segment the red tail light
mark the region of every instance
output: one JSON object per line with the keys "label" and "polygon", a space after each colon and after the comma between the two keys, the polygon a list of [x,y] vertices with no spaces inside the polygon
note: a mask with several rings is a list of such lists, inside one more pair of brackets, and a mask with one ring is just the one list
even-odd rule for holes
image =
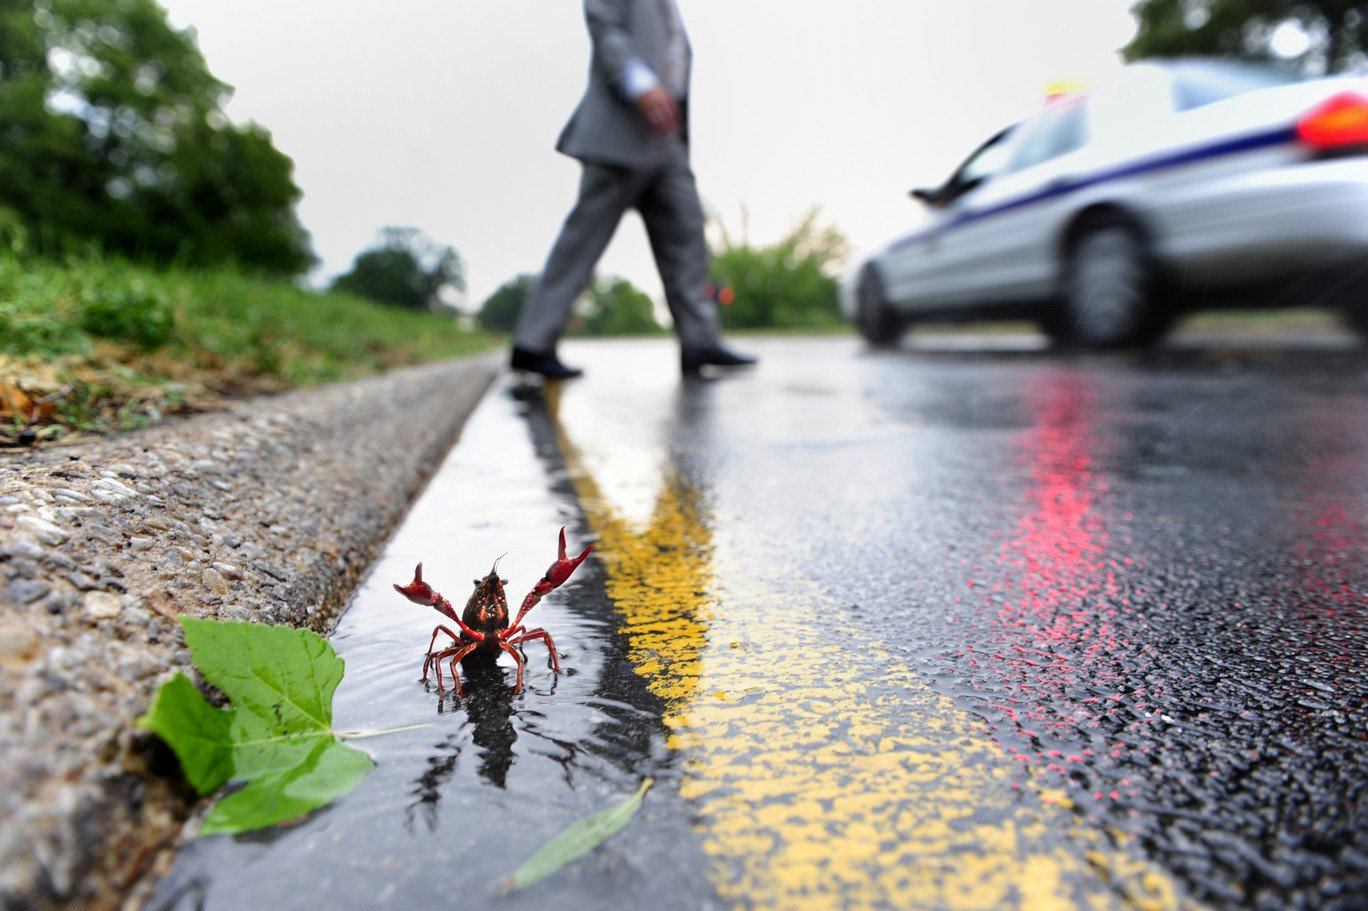
{"label": "red tail light", "polygon": [[1302,140],[1314,148],[1322,150],[1361,146],[1368,147],[1368,98],[1353,92],[1343,92],[1332,97],[1306,114],[1297,124],[1297,133]]}

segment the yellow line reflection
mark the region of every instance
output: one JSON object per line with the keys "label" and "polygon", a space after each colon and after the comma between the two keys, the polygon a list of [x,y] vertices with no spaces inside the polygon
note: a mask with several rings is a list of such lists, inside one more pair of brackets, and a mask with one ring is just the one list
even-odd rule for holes
{"label": "yellow line reflection", "polygon": [[1165,873],[1135,857],[1077,816],[1064,798],[1029,785],[975,722],[874,643],[846,630],[838,643],[828,640],[823,596],[799,590],[748,595],[744,604],[715,604],[711,534],[699,493],[678,476],[667,474],[648,522],[634,526],[608,501],[558,419],[559,390],[551,385],[545,399],[571,479],[589,524],[600,538],[595,553],[607,570],[606,590],[621,613],[633,663],[649,689],[665,701],[669,746],[684,755],[682,795],[697,806],[702,847],[713,862],[712,883],[734,905],[793,909],[855,907],[960,909],[1193,908]]}

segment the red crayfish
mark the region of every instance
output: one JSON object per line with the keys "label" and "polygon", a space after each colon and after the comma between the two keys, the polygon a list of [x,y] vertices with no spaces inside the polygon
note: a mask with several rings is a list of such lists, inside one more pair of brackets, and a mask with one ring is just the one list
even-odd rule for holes
{"label": "red crayfish", "polygon": [[[423,683],[427,682],[429,669],[435,666],[439,693],[443,691],[441,661],[448,660],[456,694],[463,695],[457,664],[479,651],[495,655],[501,650],[513,656],[517,667],[516,693],[522,690],[525,659],[515,647],[532,640],[542,640],[548,648],[553,671],[559,673],[559,662],[554,642],[548,632],[541,628],[526,629],[522,620],[542,598],[565,582],[593,549],[592,543],[577,557],[567,559],[565,530],[563,526],[560,531],[558,557],[525,598],[511,625],[504,586],[507,582],[497,575],[497,562],[485,578],[474,580],[475,588],[461,615],[457,614],[451,603],[422,579],[422,563],[416,567],[413,581],[406,586],[395,584],[394,588],[412,602],[432,607],[456,623],[459,634],[440,623],[434,630],[424,662]],[[454,641],[451,646],[434,651],[437,638],[444,633]]]}

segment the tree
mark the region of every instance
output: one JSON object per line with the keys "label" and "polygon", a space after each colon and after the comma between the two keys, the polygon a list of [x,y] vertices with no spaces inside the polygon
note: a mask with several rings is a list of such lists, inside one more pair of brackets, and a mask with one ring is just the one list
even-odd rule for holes
{"label": "tree", "polygon": [[819,211],[813,210],[783,239],[771,246],[753,247],[747,242],[735,243],[723,232],[722,248],[714,254],[711,275],[715,286],[731,288],[733,302],[721,309],[722,325],[727,328],[813,328],[834,327],[842,324],[838,300],[838,283],[833,274],[843,263],[847,247],[847,240],[836,227],[818,225]]}
{"label": "tree", "polygon": [[511,333],[515,330],[519,316],[525,301],[537,281],[537,276],[529,273],[523,273],[506,282],[488,297],[482,305],[476,318],[480,326],[489,331]]}
{"label": "tree", "polygon": [[333,280],[332,290],[346,292],[381,303],[412,309],[442,309],[444,295],[452,291],[465,291],[464,261],[453,247],[440,245],[419,229],[411,227],[386,227],[381,230],[378,243],[355,257],[351,269]]}
{"label": "tree", "polygon": [[[1127,60],[1192,55],[1212,55],[1287,60],[1313,74],[1344,72],[1364,64],[1368,50],[1368,14],[1361,0],[1140,0],[1132,8],[1139,25],[1137,34],[1123,52]],[[1299,30],[1306,40],[1305,50],[1290,57],[1278,49],[1274,41],[1288,29]]]}
{"label": "tree", "polygon": [[654,315],[654,306],[650,297],[626,279],[614,276],[605,279],[596,277],[576,305],[570,329],[570,334],[596,336],[652,334],[661,328]]}
{"label": "tree", "polygon": [[[585,293],[574,304],[573,316],[568,328],[568,335],[597,336],[647,334],[660,331],[661,327],[654,317],[654,306],[650,297],[622,277],[603,278],[594,277]],[[510,333],[514,332],[526,299],[534,291],[538,275],[523,273],[506,282],[485,300],[476,317],[480,326],[486,330]]]}
{"label": "tree", "polygon": [[269,133],[259,125],[233,126],[222,111],[232,89],[210,74],[190,32],[173,30],[157,0],[38,0],[32,3],[0,2],[0,210],[34,237],[43,250],[94,243],[106,250],[164,262],[176,260],[193,264],[236,263],[280,274],[300,274],[315,262],[308,237],[293,211],[301,194],[292,177],[292,161],[273,147]]}

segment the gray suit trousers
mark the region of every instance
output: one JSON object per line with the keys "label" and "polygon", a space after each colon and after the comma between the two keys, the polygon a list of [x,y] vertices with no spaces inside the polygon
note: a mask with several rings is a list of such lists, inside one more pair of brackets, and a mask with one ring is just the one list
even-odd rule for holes
{"label": "gray suit trousers", "polygon": [[704,296],[709,258],[705,240],[702,206],[683,140],[678,140],[658,166],[640,170],[584,162],[577,202],[563,224],[537,284],[522,309],[514,343],[529,351],[551,352],[570,319],[573,303],[588,285],[596,265],[628,208],[635,208],[642,216],[666,296],[666,302],[682,347],[704,347],[716,344],[719,332],[716,305]]}

